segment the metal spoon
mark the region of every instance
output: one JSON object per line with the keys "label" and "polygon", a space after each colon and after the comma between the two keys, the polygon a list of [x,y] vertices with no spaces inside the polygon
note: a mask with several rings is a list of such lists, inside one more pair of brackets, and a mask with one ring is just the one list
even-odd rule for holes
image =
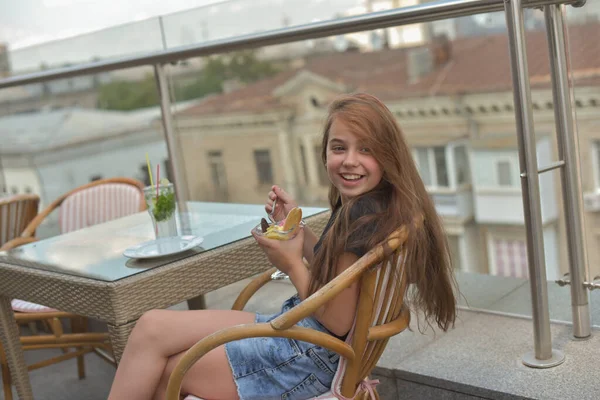
{"label": "metal spoon", "polygon": [[[289,279],[288,275],[278,270],[271,275],[271,280],[282,280]],[[277,224],[276,223],[274,216],[275,208],[276,208],[277,198],[273,201],[272,209],[271,213],[268,214],[269,219],[271,220],[273,224]]]}
{"label": "metal spoon", "polygon": [[274,218],[274,214],[276,206],[277,200],[277,198],[273,201],[272,210],[268,215],[269,220],[274,224],[277,222]]}

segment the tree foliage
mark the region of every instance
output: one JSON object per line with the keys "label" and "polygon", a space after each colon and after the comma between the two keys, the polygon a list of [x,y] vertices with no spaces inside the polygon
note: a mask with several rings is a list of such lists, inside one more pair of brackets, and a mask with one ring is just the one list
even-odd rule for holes
{"label": "tree foliage", "polygon": [[152,106],[159,104],[159,97],[154,76],[148,75],[139,81],[114,81],[104,84],[99,87],[98,102],[98,107],[103,109],[122,110],[129,110]]}
{"label": "tree foliage", "polygon": [[[203,69],[198,72],[195,78],[184,83],[174,82],[174,93],[176,101],[200,98],[209,94],[223,92],[224,83],[229,80],[235,80],[245,84],[251,83],[273,75],[279,72],[279,68],[275,66],[272,62],[259,59],[255,51],[251,50],[246,50],[222,56],[215,56],[207,58]],[[155,79],[151,74],[139,81],[114,81],[103,85],[99,88],[98,107],[103,109],[128,110],[160,104]]]}

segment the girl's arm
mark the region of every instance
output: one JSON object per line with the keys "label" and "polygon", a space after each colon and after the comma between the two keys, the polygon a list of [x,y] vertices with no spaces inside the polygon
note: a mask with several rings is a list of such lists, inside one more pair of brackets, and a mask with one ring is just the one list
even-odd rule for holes
{"label": "girl's arm", "polygon": [[[252,233],[260,247],[264,250],[271,263],[289,276],[296,289],[301,300],[307,299],[310,280],[310,272],[302,259],[304,248],[306,227],[299,230],[298,234],[292,239],[285,241],[274,240],[259,236],[254,231]],[[331,332],[339,336],[345,335],[349,331],[354,320],[359,288],[358,281],[346,289],[325,305],[315,312],[315,317]],[[340,256],[336,269],[336,274],[341,273],[358,260],[358,256],[349,252],[345,252]]]}
{"label": "girl's arm", "polygon": [[[358,281],[344,290],[325,305],[316,311],[314,315],[320,323],[326,327],[329,331],[338,336],[343,336],[350,330],[355,317],[359,291],[359,286]],[[308,297],[308,289],[310,278],[310,272],[303,263],[292,266],[288,272],[290,279],[296,288],[298,292],[300,299],[303,300]],[[336,270],[337,276],[360,258],[356,255],[346,251],[339,259]]]}

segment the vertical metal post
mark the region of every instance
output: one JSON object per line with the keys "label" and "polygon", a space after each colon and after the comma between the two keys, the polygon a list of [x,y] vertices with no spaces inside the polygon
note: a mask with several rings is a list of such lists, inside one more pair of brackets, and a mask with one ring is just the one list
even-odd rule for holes
{"label": "vertical metal post", "polygon": [[549,316],[547,286],[543,240],[543,229],[541,211],[535,135],[533,121],[523,17],[523,13],[521,0],[505,0],[505,11],[507,23],[512,76],[513,80],[514,105],[518,140],[525,225],[527,238],[528,260],[532,305],[533,328],[534,334],[534,352],[530,352],[524,355],[522,360],[525,365],[533,367],[546,368],[561,364],[564,360],[564,354],[552,348]]}
{"label": "vertical metal post", "polygon": [[[178,207],[182,229],[187,234],[186,230],[190,229],[189,217],[187,205],[189,198],[188,184],[179,141],[174,132],[169,88],[164,66],[157,64],[155,67],[155,74],[159,93],[161,110],[163,127],[172,172]],[[188,307],[191,309],[202,309],[206,308],[204,296],[199,296],[188,301]]]}
{"label": "vertical metal post", "polygon": [[570,280],[573,326],[573,335],[578,338],[591,337],[591,321],[587,290],[583,284],[585,280],[587,260],[584,243],[580,167],[577,135],[572,118],[571,93],[569,84],[567,56],[564,31],[564,18],[562,9],[560,5],[548,5],[544,10],[547,33],[551,71],[554,107],[556,129],[557,133],[559,158],[565,162],[564,166],[561,171],[562,189],[565,217],[566,232],[568,247]]}
{"label": "vertical metal post", "polygon": [[173,120],[171,110],[171,104],[168,84],[164,67],[165,66],[156,64],[155,67],[155,73],[159,92],[162,120],[164,132],[171,169],[173,173],[173,178],[178,205],[181,212],[187,212],[187,202],[189,199],[189,194],[187,188],[187,183],[180,145],[173,128]]}
{"label": "vertical metal post", "polygon": [[161,34],[161,40],[163,49],[166,50],[167,48],[166,37],[164,29],[164,23],[163,18],[162,16],[158,16],[159,27]]}

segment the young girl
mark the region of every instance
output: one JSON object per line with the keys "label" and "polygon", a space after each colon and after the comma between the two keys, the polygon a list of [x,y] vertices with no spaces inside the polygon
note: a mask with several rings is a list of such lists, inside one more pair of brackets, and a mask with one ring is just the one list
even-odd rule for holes
{"label": "young girl", "polygon": [[[283,303],[282,312],[289,310],[350,266],[369,250],[403,224],[411,224],[415,216],[424,215],[424,226],[412,230],[405,246],[405,265],[408,281],[413,285],[408,303],[445,332],[454,324],[456,308],[451,265],[447,243],[440,220],[419,176],[409,148],[391,112],[375,97],[366,94],[342,95],[331,104],[324,130],[322,159],[331,182],[329,197],[332,215],[320,239],[306,226],[292,240],[280,241],[254,236],[271,263],[288,275],[298,293]],[[338,362],[337,354],[309,343],[279,338],[254,338],[231,342],[208,353],[190,369],[183,380],[182,392],[207,399],[308,399],[328,391]],[[245,312],[220,310],[178,311],[152,310],[141,317],[131,335],[118,368],[109,400],[163,399],[171,372],[184,353],[199,340],[223,328],[239,324],[268,321],[280,314],[270,316]],[[351,328],[355,317],[359,288],[357,282],[300,324],[344,339]],[[277,198],[275,218],[280,221],[297,203],[279,186],[272,187],[265,209],[271,213],[273,201]]]}

